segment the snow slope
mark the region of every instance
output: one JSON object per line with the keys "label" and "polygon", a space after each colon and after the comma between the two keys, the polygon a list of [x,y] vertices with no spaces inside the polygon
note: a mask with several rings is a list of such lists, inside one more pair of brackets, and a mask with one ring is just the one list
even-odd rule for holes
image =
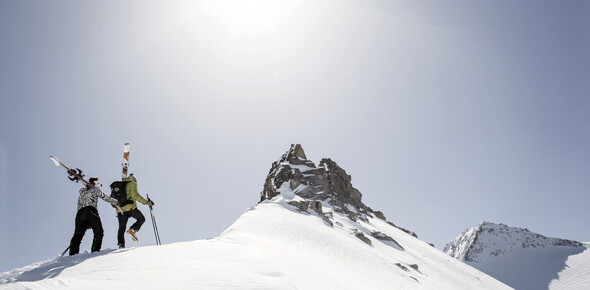
{"label": "snow slope", "polygon": [[566,267],[558,273],[558,278],[551,281],[548,289],[590,289],[590,243],[585,243],[585,249],[583,253],[569,256],[565,263]]}
{"label": "snow slope", "polygon": [[0,274],[0,288],[17,289],[45,289],[52,288],[87,289],[342,289],[510,289],[499,281],[419,240],[416,235],[387,221],[383,213],[373,210],[361,201],[362,194],[351,185],[351,177],[331,159],[322,159],[319,168],[308,159],[298,143],[272,165],[261,194],[261,202],[247,210],[238,220],[217,238],[158,246],[113,250],[48,260],[23,268]]}
{"label": "snow slope", "polygon": [[[263,202],[246,211],[235,223],[217,238],[165,245],[104,251],[99,253],[87,253],[60,259],[54,258],[22,268],[0,274],[0,289],[121,289],[130,287],[136,289],[212,289],[216,288],[263,289],[510,289],[506,285],[475,269],[457,260],[378,218],[372,218],[359,224],[338,213],[333,213],[336,223],[332,226],[314,214],[302,213],[287,203],[282,195],[271,200]],[[373,231],[378,231],[393,238],[396,242],[374,238],[369,234]],[[367,244],[356,236],[359,231],[364,233],[371,242]]]}
{"label": "snow slope", "polygon": [[529,230],[498,224],[483,222],[479,226],[468,229],[445,247],[444,251],[450,255],[480,270],[517,289],[570,289],[590,289],[590,263],[590,253],[587,249],[589,245],[573,241],[562,239],[546,237],[529,231]]}

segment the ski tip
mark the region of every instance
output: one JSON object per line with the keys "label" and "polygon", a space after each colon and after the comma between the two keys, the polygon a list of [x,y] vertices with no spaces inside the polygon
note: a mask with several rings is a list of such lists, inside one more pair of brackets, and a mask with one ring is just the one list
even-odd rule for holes
{"label": "ski tip", "polygon": [[124,146],[124,151],[125,153],[129,152],[130,148],[130,143],[125,143]]}
{"label": "ski tip", "polygon": [[53,161],[56,166],[57,166],[61,165],[59,164],[59,160],[55,157],[53,156],[48,157]]}

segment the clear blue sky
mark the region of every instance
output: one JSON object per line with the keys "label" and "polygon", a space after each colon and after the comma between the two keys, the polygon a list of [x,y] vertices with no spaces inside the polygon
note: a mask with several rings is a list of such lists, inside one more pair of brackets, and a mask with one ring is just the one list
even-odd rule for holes
{"label": "clear blue sky", "polygon": [[[270,166],[294,143],[300,143],[313,162],[329,156],[348,172],[369,207],[383,212],[390,221],[416,232],[420,238],[440,248],[463,230],[485,220],[525,228],[548,236],[589,241],[590,167],[590,3],[586,1],[320,1],[101,1],[97,3],[74,1],[0,1],[0,272],[53,257],[67,247],[74,229],[78,185],[68,181],[64,170],[55,167],[47,157],[53,154],[72,167],[80,167],[90,176],[100,176],[106,186],[120,177],[123,142],[131,142],[131,171],[139,176],[139,192],[153,197],[162,243],[215,237],[257,201]],[[116,218],[109,204],[98,203],[105,231],[103,249],[116,247]],[[148,208],[142,208],[148,220],[140,234],[140,246],[154,245]],[[88,231],[81,248],[88,251],[92,234]]]}

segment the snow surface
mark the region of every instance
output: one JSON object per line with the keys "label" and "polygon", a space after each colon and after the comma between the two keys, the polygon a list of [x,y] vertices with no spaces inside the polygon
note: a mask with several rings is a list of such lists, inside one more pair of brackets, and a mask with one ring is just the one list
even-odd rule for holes
{"label": "snow surface", "polygon": [[590,289],[590,243],[585,243],[586,250],[583,253],[569,256],[565,263],[567,267],[558,273],[558,278],[551,281],[548,289]]}
{"label": "snow surface", "polygon": [[524,229],[498,224],[484,222],[477,227],[470,228],[446,246],[445,251],[450,255],[480,270],[517,289],[590,289],[590,254],[587,244],[562,239],[546,237]]}
{"label": "snow surface", "polygon": [[[217,238],[155,246],[111,250],[50,259],[25,267],[0,274],[0,289],[120,289],[124,288],[141,289],[390,289],[509,289],[509,287],[476,269],[448,256],[444,253],[377,218],[369,218],[369,222],[353,222],[341,214],[332,212],[334,225],[330,225],[314,213],[300,212],[288,204],[284,194],[250,208],[237,221]],[[393,238],[395,242],[375,238],[370,235],[374,230]],[[367,244],[355,235],[362,234],[372,243]],[[324,212],[331,212],[328,204],[324,202]]]}

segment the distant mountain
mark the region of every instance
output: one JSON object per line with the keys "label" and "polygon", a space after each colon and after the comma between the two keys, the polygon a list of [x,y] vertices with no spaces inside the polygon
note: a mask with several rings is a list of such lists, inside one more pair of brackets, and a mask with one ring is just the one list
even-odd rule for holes
{"label": "distant mountain", "polygon": [[323,159],[318,166],[306,158],[301,145],[293,145],[272,167],[266,179],[259,203],[243,213],[241,217],[217,238],[157,246],[109,250],[90,254],[86,253],[61,259],[53,258],[22,268],[0,274],[0,288],[5,289],[267,289],[511,289],[506,285],[482,272],[450,257],[441,251],[418,239],[415,234],[388,222],[383,213],[371,209],[362,202],[362,194],[352,186],[350,176],[331,159]]}
{"label": "distant mountain", "polygon": [[570,268],[575,267],[583,273],[590,274],[590,264],[579,263],[578,259],[590,261],[590,252],[586,250],[589,245],[576,241],[547,237],[525,229],[487,222],[483,222],[476,227],[469,228],[445,246],[443,251],[451,256],[468,264],[517,289],[576,289],[568,287],[572,285],[582,285],[590,289],[590,276],[575,274],[569,275],[567,279],[563,278],[566,272],[572,273]]}

